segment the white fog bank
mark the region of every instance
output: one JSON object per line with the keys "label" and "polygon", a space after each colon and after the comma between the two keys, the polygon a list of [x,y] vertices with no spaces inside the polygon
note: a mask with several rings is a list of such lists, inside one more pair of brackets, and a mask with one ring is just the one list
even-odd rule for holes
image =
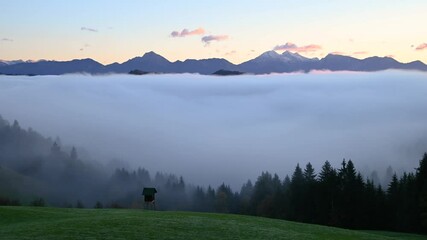
{"label": "white fog bank", "polygon": [[292,173],[297,162],[304,166],[309,160],[318,171],[326,159],[338,168],[343,158],[352,159],[359,170],[370,171],[376,169],[381,173],[390,165],[397,171],[413,171],[422,155],[427,149],[427,73],[388,71],[373,73],[324,73],[221,77],[193,75],[157,75],[135,76],[121,75],[99,76],[70,75],[62,76],[0,76],[0,115],[10,121],[17,119],[23,128],[31,127],[46,136],[60,136],[64,144],[72,144],[86,148],[95,159],[106,162],[115,157],[129,162],[132,167],[143,166],[152,172],[161,171],[182,175],[190,183],[216,186],[224,182],[237,188],[249,178],[254,179],[263,171],[277,172],[281,177]]}

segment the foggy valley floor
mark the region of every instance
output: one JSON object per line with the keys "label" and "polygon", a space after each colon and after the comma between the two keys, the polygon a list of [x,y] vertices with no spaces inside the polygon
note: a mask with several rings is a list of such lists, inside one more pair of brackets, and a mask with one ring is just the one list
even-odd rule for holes
{"label": "foggy valley floor", "polygon": [[134,76],[124,75],[94,76],[76,75],[27,77],[23,76],[0,76],[0,115],[11,123],[16,118],[24,129],[31,127],[45,136],[60,137],[64,145],[75,145],[82,157],[118,167],[132,168],[143,167],[152,171],[172,172],[184,176],[191,182],[216,186],[226,182],[236,189],[249,178],[254,180],[261,171],[277,172],[281,178],[292,173],[296,163],[304,164],[310,161],[316,169],[320,168],[324,161],[329,160],[334,166],[339,165],[343,158],[356,160],[359,170],[367,177],[375,170],[381,182],[387,182],[386,171],[390,165],[397,174],[414,169],[427,147],[427,105],[427,88],[426,73],[405,71],[386,71],[369,73],[340,72],[334,73],[302,73],[250,76],[215,77],[190,74]]}

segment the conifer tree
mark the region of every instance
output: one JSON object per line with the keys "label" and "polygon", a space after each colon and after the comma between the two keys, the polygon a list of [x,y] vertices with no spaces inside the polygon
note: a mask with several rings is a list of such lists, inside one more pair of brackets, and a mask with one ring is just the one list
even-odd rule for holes
{"label": "conifer tree", "polygon": [[78,157],[77,152],[74,146],[73,145],[71,152],[70,151],[70,156],[72,160],[77,160]]}
{"label": "conifer tree", "polygon": [[319,223],[330,225],[335,225],[337,222],[337,211],[336,206],[337,198],[339,191],[339,183],[336,170],[332,167],[329,161],[326,161],[322,167],[322,169],[319,175],[319,187],[317,205],[318,203],[317,212],[317,218]]}
{"label": "conifer tree", "polygon": [[304,204],[303,200],[304,200],[305,185],[304,176],[302,170],[299,165],[298,163],[292,175],[289,196],[290,194],[290,219],[293,220],[301,221],[305,218],[300,214],[305,211],[304,210]]}
{"label": "conifer tree", "polygon": [[309,161],[306,166],[303,173],[304,177],[304,185],[305,185],[303,189],[303,202],[305,206],[302,213],[303,217],[303,221],[306,222],[314,223],[316,218],[316,212],[317,190],[317,184],[315,171],[313,167]]}
{"label": "conifer tree", "polygon": [[419,202],[420,216],[419,216],[421,223],[421,228],[425,234],[427,231],[427,153],[424,153],[423,157],[420,161],[419,166],[417,169],[416,174],[417,187],[419,191],[419,197],[418,195]]}

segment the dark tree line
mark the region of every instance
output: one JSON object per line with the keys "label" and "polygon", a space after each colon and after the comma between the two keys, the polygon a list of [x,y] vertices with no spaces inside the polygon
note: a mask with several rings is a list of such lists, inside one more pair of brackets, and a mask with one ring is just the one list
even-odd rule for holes
{"label": "dark tree line", "polygon": [[194,200],[198,204],[191,210],[206,211],[227,212],[260,216],[355,229],[369,229],[427,233],[427,154],[424,155],[415,173],[406,173],[400,178],[395,174],[387,189],[383,189],[380,185],[374,185],[373,181],[369,179],[364,180],[361,174],[357,172],[352,161],[343,161],[340,168],[336,169],[332,167],[330,163],[326,161],[317,175],[309,162],[303,170],[298,164],[291,177],[286,176],[282,181],[277,175],[264,172],[259,176],[253,185],[250,180],[242,186],[240,193],[233,193],[230,188],[223,184],[215,191],[209,187],[206,191],[200,188],[196,188]]}
{"label": "dark tree line", "polygon": [[153,176],[144,168],[133,170],[118,168],[111,173],[100,165],[80,159],[78,151],[75,147],[64,148],[58,139],[45,138],[31,129],[23,130],[16,121],[11,125],[0,117],[0,205],[18,205],[23,204],[35,206],[82,207],[100,208],[107,207],[141,208],[143,204],[141,193],[143,187],[157,187],[156,204],[159,210],[183,210],[243,214],[275,218],[356,229],[376,229],[427,233],[427,153],[423,156],[418,167],[414,173],[406,173],[398,177],[395,173],[385,190],[379,185],[377,174],[372,174],[370,179],[365,179],[357,171],[352,161],[343,160],[339,168],[334,168],[327,160],[318,173],[309,162],[303,169],[297,164],[292,175],[281,180],[277,174],[263,172],[253,184],[249,179],[237,193],[224,183],[216,188],[210,186],[206,188],[185,183],[184,179],[171,174],[157,173]]}

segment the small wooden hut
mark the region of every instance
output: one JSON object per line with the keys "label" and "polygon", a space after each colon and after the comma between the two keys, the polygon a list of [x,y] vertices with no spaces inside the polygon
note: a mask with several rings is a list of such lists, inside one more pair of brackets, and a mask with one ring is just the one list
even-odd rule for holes
{"label": "small wooden hut", "polygon": [[144,197],[145,208],[149,209],[150,208],[155,209],[155,195],[157,192],[156,188],[144,188],[142,194]]}

